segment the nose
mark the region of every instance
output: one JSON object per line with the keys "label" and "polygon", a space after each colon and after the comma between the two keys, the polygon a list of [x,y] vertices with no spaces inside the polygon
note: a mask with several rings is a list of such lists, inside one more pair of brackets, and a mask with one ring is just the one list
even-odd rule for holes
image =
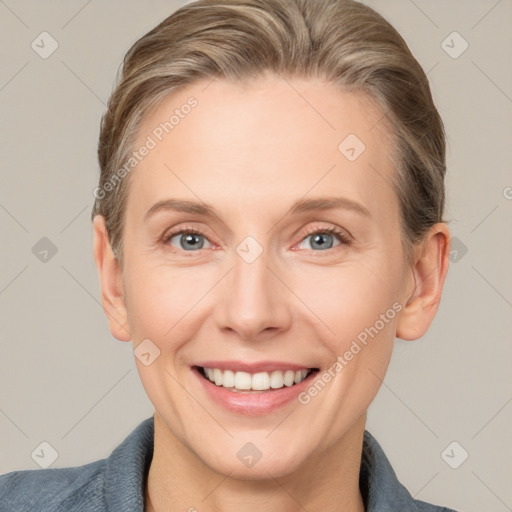
{"label": "nose", "polygon": [[292,294],[285,284],[285,279],[274,269],[277,265],[270,266],[270,259],[264,250],[254,261],[245,257],[243,252],[233,254],[233,267],[220,284],[219,301],[215,307],[214,314],[217,326],[222,330],[235,332],[243,341],[256,341],[273,337],[289,328],[291,322],[290,301]]}

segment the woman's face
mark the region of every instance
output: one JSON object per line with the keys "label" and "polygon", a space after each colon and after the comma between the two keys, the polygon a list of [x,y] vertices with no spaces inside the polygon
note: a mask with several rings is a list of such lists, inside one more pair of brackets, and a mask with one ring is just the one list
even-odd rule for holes
{"label": "woman's face", "polygon": [[[160,106],[145,118],[136,146],[149,148],[139,152],[140,161],[132,174],[125,216],[123,289],[128,331],[138,354],[137,365],[145,390],[172,438],[177,439],[210,468],[234,476],[256,478],[270,471],[275,476],[288,474],[341,440],[355,426],[364,423],[365,411],[376,394],[388,366],[400,313],[413,288],[412,275],[402,252],[398,201],[391,185],[390,149],[382,114],[360,95],[345,92],[319,80],[267,78],[242,86],[219,80],[200,82],[170,94]],[[214,379],[222,376],[227,387],[215,385],[202,375],[199,367],[209,367]],[[299,370],[317,369],[301,383],[289,386]],[[240,387],[277,386],[261,392],[234,391],[233,382]]]}

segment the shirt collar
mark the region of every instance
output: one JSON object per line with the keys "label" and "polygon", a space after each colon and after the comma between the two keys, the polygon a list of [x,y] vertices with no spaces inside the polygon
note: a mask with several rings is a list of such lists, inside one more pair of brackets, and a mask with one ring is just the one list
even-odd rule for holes
{"label": "shirt collar", "polygon": [[405,487],[398,481],[397,477],[384,452],[374,437],[365,429],[363,440],[363,445],[361,463],[359,484],[365,507],[366,512],[391,512],[399,510],[416,510],[415,501]]}
{"label": "shirt collar", "polygon": [[135,512],[144,512],[145,488],[150,465],[153,456],[154,438],[154,420],[153,416],[139,424],[119,446],[115,449],[107,460],[105,480],[105,498],[108,512],[118,512],[122,510],[129,510]]}

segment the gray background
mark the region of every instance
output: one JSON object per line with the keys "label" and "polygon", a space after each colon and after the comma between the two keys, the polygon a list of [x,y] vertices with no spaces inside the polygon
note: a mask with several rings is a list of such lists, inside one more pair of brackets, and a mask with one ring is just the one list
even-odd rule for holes
{"label": "gray background", "polygon": [[[30,455],[46,440],[59,455],[50,467],[81,465],[107,456],[153,409],[139,380],[130,343],[119,342],[111,336],[100,303],[99,283],[92,254],[92,228],[89,217],[98,175],[96,151],[99,123],[122,57],[134,41],[185,2],[161,1],[70,1],[0,0],[0,38],[2,57],[0,73],[1,142],[0,223],[2,233],[0,274],[1,348],[0,365],[0,473],[40,467]],[[404,37],[430,78],[435,101],[445,122],[449,140],[446,217],[456,242],[440,309],[427,335],[415,342],[396,341],[394,357],[383,385],[370,409],[367,427],[379,440],[400,479],[416,498],[468,511],[512,511],[511,463],[512,380],[510,376],[512,311],[511,230],[512,202],[512,73],[509,54],[512,49],[512,0],[366,1],[389,19]],[[43,59],[30,46],[46,30],[60,45],[50,57]],[[36,245],[45,236],[58,250],[44,257]],[[455,59],[464,42],[457,36],[445,39],[455,30],[470,44],[467,50]],[[456,469],[451,468],[461,462],[464,449],[470,456]]]}

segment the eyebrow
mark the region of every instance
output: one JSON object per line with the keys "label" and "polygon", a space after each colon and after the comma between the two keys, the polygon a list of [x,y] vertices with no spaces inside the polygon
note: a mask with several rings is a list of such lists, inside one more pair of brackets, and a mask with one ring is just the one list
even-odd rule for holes
{"label": "eyebrow", "polygon": [[[353,211],[367,217],[371,217],[369,210],[359,203],[347,198],[341,197],[317,197],[319,198],[301,199],[295,202],[289,210],[290,215],[295,215],[312,211],[321,211],[335,209],[343,209]],[[214,207],[206,203],[188,200],[166,199],[156,203],[149,209],[145,215],[144,220],[148,220],[152,216],[158,212],[163,211],[174,211],[213,217],[217,216]]]}

